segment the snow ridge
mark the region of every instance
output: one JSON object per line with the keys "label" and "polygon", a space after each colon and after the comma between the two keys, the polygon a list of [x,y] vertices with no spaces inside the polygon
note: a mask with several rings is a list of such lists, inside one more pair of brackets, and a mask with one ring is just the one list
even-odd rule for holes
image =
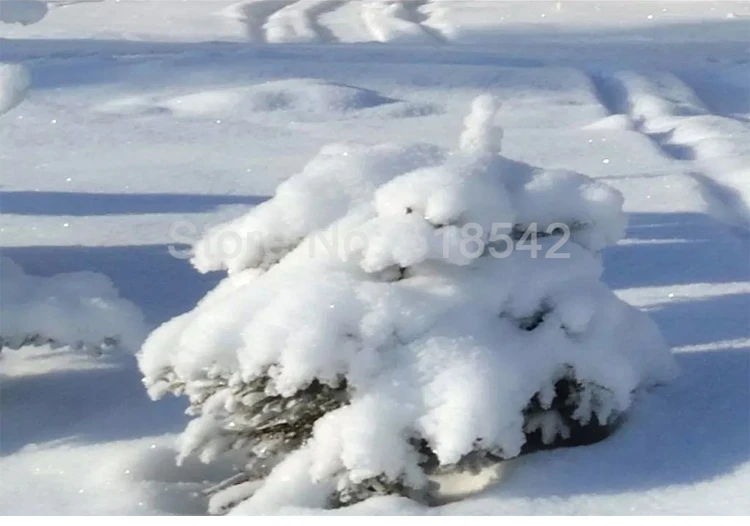
{"label": "snow ridge", "polygon": [[677,160],[698,162],[702,171],[691,171],[690,175],[695,179],[708,206],[709,213],[719,220],[728,223],[743,237],[750,235],[750,174],[746,166],[750,155],[746,147],[750,139],[750,126],[746,121],[712,114],[691,88],[673,74],[664,72],[647,74],[623,71],[612,75],[595,77],[594,82],[600,98],[612,114],[625,114],[633,124],[633,128],[650,138],[665,155]]}
{"label": "snow ridge", "polygon": [[313,42],[326,43],[335,41],[335,37],[332,31],[319,22],[319,18],[344,4],[346,0],[250,0],[231,5],[221,12],[225,16],[242,21],[246,26],[247,37],[254,42],[279,43],[298,43]]}
{"label": "snow ridge", "polygon": [[423,11],[423,7],[429,2],[423,1],[362,1],[361,6],[361,12],[363,20],[369,32],[376,41],[383,42],[410,43],[423,43],[430,44],[441,43],[443,40],[438,31],[425,24],[428,18]]}

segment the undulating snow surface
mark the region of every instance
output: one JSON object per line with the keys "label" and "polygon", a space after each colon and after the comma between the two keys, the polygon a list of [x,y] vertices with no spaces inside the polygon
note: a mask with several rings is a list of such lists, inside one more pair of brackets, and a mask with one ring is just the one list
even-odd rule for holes
{"label": "undulating snow surface", "polygon": [[[460,134],[466,108],[477,95],[489,92],[502,103],[495,121],[503,126],[502,155],[534,166],[580,172],[601,180],[621,192],[629,221],[623,240],[602,250],[603,282],[624,300],[652,316],[675,355],[681,374],[674,382],[638,397],[622,427],[609,439],[591,446],[523,456],[505,463],[494,485],[462,501],[430,509],[398,497],[375,498],[334,513],[500,514],[514,513],[750,513],[746,492],[750,477],[750,352],[749,141],[750,96],[747,45],[750,10],[745,2],[519,2],[471,1],[391,2],[325,1],[47,2],[44,10],[9,11],[1,0],[2,21],[0,99],[6,112],[0,115],[0,240],[3,252],[31,276],[47,276],[55,284],[59,273],[102,272],[124,298],[143,312],[150,329],[191,309],[224,275],[194,272],[184,247],[216,235],[225,221],[284,222],[289,239],[273,239],[283,247],[306,234],[304,217],[330,222],[352,203],[369,198],[344,186],[324,185],[313,174],[336,169],[337,157],[349,152],[358,169],[388,180],[416,168],[443,165]],[[208,503],[201,491],[232,474],[237,458],[204,465],[190,458],[176,467],[177,438],[188,422],[181,399],[149,402],[132,354],[43,346],[4,350],[0,354],[0,510],[4,513],[204,513]],[[251,248],[220,259],[202,246],[193,263],[203,271],[265,264]],[[317,513],[315,501],[299,502],[278,493],[265,503],[267,512]],[[116,329],[84,314],[74,321],[97,338]],[[101,277],[70,301],[113,292]],[[380,251],[369,258],[373,268],[406,255]],[[397,186],[383,204],[412,197]],[[276,192],[278,197],[241,218]],[[320,149],[346,140],[349,146]]]}

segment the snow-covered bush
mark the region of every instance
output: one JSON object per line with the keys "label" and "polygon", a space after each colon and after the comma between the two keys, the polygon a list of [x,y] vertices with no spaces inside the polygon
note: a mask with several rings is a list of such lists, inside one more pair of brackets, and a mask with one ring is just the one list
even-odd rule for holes
{"label": "snow-covered bush", "polygon": [[301,172],[280,185],[275,197],[239,219],[216,228],[195,246],[194,264],[202,271],[226,269],[230,275],[192,310],[160,326],[145,343],[138,357],[150,395],[156,399],[168,392],[189,396],[193,418],[182,436],[180,458],[196,453],[206,462],[228,450],[241,450],[247,457],[246,471],[221,486],[209,505],[215,513],[239,504],[238,511],[257,512],[279,505],[340,506],[377,494],[398,493],[427,501],[433,493],[430,477],[477,467],[542,447],[589,442],[604,437],[632,402],[637,389],[665,380],[672,374],[672,360],[654,324],[645,315],[622,302],[601,283],[600,249],[620,238],[626,224],[619,192],[577,173],[536,168],[500,156],[501,130],[493,126],[496,110],[493,98],[477,98],[455,152],[427,145],[383,145],[339,144],[325,147]]}
{"label": "snow-covered bush", "polygon": [[118,346],[135,351],[143,341],[146,333],[145,324],[140,310],[130,302],[119,297],[117,290],[106,276],[91,272],[80,272],[61,274],[49,277],[27,275],[21,267],[7,257],[0,257],[0,347],[19,348],[28,345],[65,345],[96,350]]}

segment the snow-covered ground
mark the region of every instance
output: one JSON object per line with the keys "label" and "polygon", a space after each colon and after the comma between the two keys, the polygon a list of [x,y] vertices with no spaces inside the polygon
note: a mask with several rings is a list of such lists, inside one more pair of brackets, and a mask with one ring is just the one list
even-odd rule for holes
{"label": "snow-covered ground", "polygon": [[[169,245],[198,239],[206,227],[236,217],[265,199],[325,144],[346,140],[365,142],[423,141],[452,147],[471,99],[488,91],[503,103],[497,119],[504,129],[503,154],[535,165],[572,169],[606,181],[623,193],[630,223],[625,240],[604,252],[605,280],[626,301],[652,314],[673,349],[683,375],[635,402],[628,419],[614,436],[594,446],[532,454],[508,462],[499,483],[465,501],[429,509],[396,497],[377,498],[338,512],[467,514],[534,513],[750,513],[746,490],[750,480],[750,121],[750,8],[746,2],[515,2],[485,1],[375,2],[315,0],[49,1],[0,0],[0,61],[14,65],[0,68],[1,250],[32,276],[91,270],[107,275],[122,296],[141,309],[150,328],[192,308],[221,277],[195,272],[187,260],[170,256]],[[4,513],[203,513],[207,507],[200,490],[231,473],[231,459],[205,467],[194,460],[175,466],[175,437],[186,425],[183,400],[148,401],[133,356],[119,351],[98,356],[70,348],[28,347],[0,354],[0,511]]]}

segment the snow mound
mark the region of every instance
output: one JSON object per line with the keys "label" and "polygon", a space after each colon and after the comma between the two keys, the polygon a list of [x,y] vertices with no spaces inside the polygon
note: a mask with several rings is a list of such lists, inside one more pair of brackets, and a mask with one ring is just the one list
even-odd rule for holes
{"label": "snow mound", "polygon": [[[231,274],[191,311],[164,324],[149,337],[138,356],[150,395],[156,399],[169,391],[189,396],[194,417],[181,439],[181,459],[195,453],[207,462],[226,450],[237,449],[248,455],[247,479],[215,495],[214,510],[241,502],[242,512],[265,512],[280,505],[339,506],[387,492],[419,497],[429,491],[429,476],[478,467],[540,447],[564,444],[583,429],[609,429],[629,407],[639,389],[667,380],[674,372],[671,357],[654,323],[645,315],[620,300],[599,281],[602,270],[598,250],[620,239],[625,225],[620,193],[579,173],[540,169],[500,156],[502,131],[494,125],[497,104],[490,96],[475,99],[457,150],[448,152],[427,145],[328,145],[299,173],[281,185],[275,197],[240,219],[217,228],[195,247],[195,265],[201,270],[227,269]],[[221,238],[235,240],[234,250],[219,250]]]}
{"label": "snow mound", "polygon": [[31,83],[30,74],[27,68],[19,64],[0,64],[0,115],[10,110],[19,104],[25,97]]}
{"label": "snow mound", "polygon": [[697,161],[703,172],[690,173],[699,185],[699,190],[705,201],[707,212],[719,220],[733,226],[744,238],[750,224],[750,185],[747,178],[747,159],[750,154],[750,128],[744,120],[717,115],[710,112],[692,89],[673,74],[664,72],[651,73],[647,75],[630,71],[622,71],[613,76],[626,93],[624,100],[632,121],[639,123],[639,129],[652,138],[662,151],[676,159]]}
{"label": "snow mound", "polygon": [[100,112],[120,114],[154,114],[167,113],[186,118],[199,117],[230,117],[240,112],[248,114],[278,112],[293,112],[299,114],[327,115],[332,114],[345,114],[396,102],[373,91],[353,86],[330,83],[313,79],[294,79],[264,83],[250,87],[234,88],[196,92],[173,97],[162,98],[154,97],[135,97],[111,102],[98,108]]}
{"label": "snow mound", "polygon": [[110,280],[105,275],[89,272],[78,272],[45,277],[28,275],[12,260],[2,257],[0,261],[0,287],[3,296],[0,302],[0,346],[14,348],[32,344],[74,345],[80,347],[105,349],[117,345],[130,350],[137,349],[147,332],[142,315],[136,306],[120,297]]}
{"label": "snow mound", "polygon": [[0,0],[0,22],[8,24],[13,24],[30,25],[41,21],[46,15],[48,11],[48,7],[46,2],[34,0]]}
{"label": "snow mound", "polygon": [[411,11],[412,4],[417,7],[418,3],[397,1],[364,1],[361,6],[361,13],[363,21],[373,39],[379,42],[405,43],[412,44],[425,44],[434,43],[435,39],[416,19],[421,16],[419,11]]}
{"label": "snow mound", "polygon": [[289,43],[324,42],[329,39],[317,21],[318,17],[330,9],[334,9],[343,2],[337,0],[298,0],[284,7],[272,15],[265,24],[267,43]]}

